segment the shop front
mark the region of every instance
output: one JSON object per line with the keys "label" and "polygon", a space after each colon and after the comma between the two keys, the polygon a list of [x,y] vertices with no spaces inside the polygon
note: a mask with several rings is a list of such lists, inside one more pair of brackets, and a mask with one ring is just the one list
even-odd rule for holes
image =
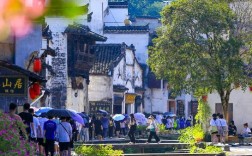
{"label": "shop front", "polygon": [[0,104],[0,109],[4,111],[8,111],[9,103],[13,102],[20,106],[21,106],[26,102],[30,102],[32,101],[30,97],[30,95],[28,95],[28,88],[36,82],[41,84],[46,81],[44,78],[34,73],[15,65],[8,63],[4,61],[0,61],[0,100],[1,106]]}

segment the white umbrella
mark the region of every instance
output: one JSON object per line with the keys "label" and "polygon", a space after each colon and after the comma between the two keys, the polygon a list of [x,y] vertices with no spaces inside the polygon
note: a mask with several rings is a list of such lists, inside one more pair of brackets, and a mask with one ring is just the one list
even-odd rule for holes
{"label": "white umbrella", "polygon": [[124,119],[125,117],[125,116],[121,114],[117,114],[113,116],[113,119],[116,121],[120,121]]}

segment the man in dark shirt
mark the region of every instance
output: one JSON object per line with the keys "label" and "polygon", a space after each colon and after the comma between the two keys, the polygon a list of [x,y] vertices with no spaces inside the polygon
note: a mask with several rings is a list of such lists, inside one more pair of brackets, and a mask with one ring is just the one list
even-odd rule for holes
{"label": "man in dark shirt", "polygon": [[55,155],[54,154],[54,145],[55,137],[57,126],[55,122],[51,120],[54,118],[50,116],[48,118],[49,120],[44,123],[44,133],[46,141],[45,144],[45,150],[46,156],[48,156],[50,150],[50,152],[51,156]]}
{"label": "man in dark shirt", "polygon": [[34,134],[34,130],[33,117],[28,111],[30,109],[30,105],[29,103],[25,103],[23,106],[23,112],[19,113],[19,115],[21,118],[23,122],[27,127],[26,126],[26,131],[29,138],[29,142],[31,138],[31,131],[33,132],[32,134]]}

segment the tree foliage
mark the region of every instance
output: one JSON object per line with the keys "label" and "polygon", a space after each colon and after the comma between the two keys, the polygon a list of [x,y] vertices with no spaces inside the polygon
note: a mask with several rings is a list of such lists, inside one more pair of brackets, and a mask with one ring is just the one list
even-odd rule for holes
{"label": "tree foliage", "polygon": [[179,93],[182,91],[186,91],[188,93],[193,93],[199,90],[207,90],[208,92],[217,91],[220,96],[225,116],[227,117],[227,110],[230,94],[233,89],[233,84],[240,84],[244,90],[251,80],[246,73],[245,63],[249,63],[245,60],[251,60],[251,53],[242,53],[245,43],[241,35],[238,34],[236,30],[237,18],[236,14],[230,8],[227,2],[219,0],[177,0],[163,9],[161,15],[163,27],[158,30],[158,38],[154,39],[154,46],[150,47],[149,58],[148,62],[152,70],[158,77],[167,79],[173,89]]}
{"label": "tree foliage", "polygon": [[136,0],[129,0],[129,11],[130,15],[134,17],[137,16],[149,16],[160,17],[160,13],[163,7],[163,1],[161,0],[140,0],[142,1]]}

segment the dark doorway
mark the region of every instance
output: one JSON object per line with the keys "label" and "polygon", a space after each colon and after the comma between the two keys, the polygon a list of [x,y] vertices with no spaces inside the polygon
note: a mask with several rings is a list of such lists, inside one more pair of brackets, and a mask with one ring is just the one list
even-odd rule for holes
{"label": "dark doorway", "polygon": [[114,107],[113,113],[116,114],[121,114],[122,108],[122,106],[120,105],[114,105],[113,109]]}
{"label": "dark doorway", "polygon": [[[231,123],[229,122],[233,120],[233,103],[229,103],[228,110],[228,114],[229,118],[228,119],[227,124]],[[221,103],[216,103],[215,106],[215,113],[218,113],[223,114],[223,110],[222,105]]]}

